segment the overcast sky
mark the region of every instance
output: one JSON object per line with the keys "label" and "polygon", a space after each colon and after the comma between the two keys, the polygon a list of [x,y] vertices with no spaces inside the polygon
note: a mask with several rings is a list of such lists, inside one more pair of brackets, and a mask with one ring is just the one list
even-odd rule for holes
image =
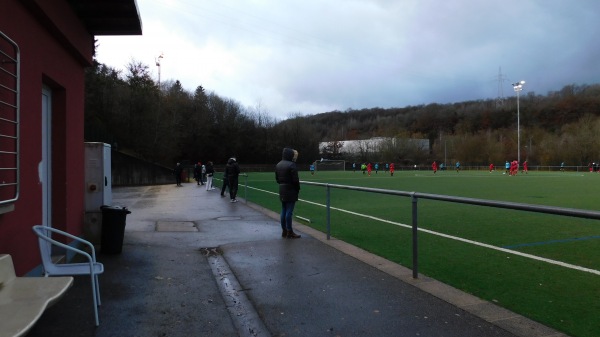
{"label": "overcast sky", "polygon": [[515,95],[511,83],[526,80],[523,93],[545,94],[569,84],[600,84],[600,0],[509,0],[499,1],[465,0],[161,0],[137,0],[143,27],[143,36],[98,37],[97,61],[122,70],[133,60],[147,64],[156,80],[159,76],[155,61],[162,52],[161,81],[178,80],[192,93],[198,85],[223,97],[231,98],[250,108],[259,108],[280,120],[298,114],[304,115],[339,110],[379,107],[385,108],[434,103],[447,103]]}

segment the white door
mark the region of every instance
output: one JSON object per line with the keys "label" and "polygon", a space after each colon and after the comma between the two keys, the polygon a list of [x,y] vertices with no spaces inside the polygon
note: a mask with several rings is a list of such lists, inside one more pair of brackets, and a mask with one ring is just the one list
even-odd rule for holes
{"label": "white door", "polygon": [[40,163],[38,168],[40,180],[42,187],[42,225],[47,226],[51,226],[52,223],[51,218],[51,175],[51,118],[52,94],[50,89],[46,87],[43,87],[42,92],[42,107],[41,116],[42,122],[41,143],[42,160]]}

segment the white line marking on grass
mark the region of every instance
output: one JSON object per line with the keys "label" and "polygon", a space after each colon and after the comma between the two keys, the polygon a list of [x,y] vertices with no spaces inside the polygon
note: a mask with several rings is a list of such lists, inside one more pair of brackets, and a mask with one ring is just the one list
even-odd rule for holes
{"label": "white line marking on grass", "polygon": [[[419,227],[418,230],[422,232],[462,242],[499,251],[551,264],[561,266],[567,268],[599,275],[600,275],[600,271],[559,261],[554,260],[505,248],[500,247],[455,236],[433,231]],[[412,229],[411,225],[404,224],[376,217],[339,208],[335,207],[329,207],[333,210],[336,210],[345,213],[361,217],[410,229]],[[325,208],[326,205],[302,199],[299,199],[299,201]],[[278,195],[278,193],[260,189],[248,186],[248,188],[267,193]]]}

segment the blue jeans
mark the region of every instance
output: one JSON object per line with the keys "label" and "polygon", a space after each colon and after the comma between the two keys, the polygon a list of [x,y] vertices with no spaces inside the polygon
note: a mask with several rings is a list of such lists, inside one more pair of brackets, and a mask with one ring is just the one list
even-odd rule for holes
{"label": "blue jeans", "polygon": [[291,201],[293,202],[281,202],[282,206],[281,214],[280,218],[281,226],[283,230],[292,231],[292,224],[293,212],[295,205],[295,201]]}

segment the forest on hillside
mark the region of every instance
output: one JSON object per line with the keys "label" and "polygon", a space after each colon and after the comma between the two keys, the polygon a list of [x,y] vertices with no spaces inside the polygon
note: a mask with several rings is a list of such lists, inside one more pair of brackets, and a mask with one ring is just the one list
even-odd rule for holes
{"label": "forest on hillside", "polygon": [[435,160],[439,162],[446,158],[450,162],[459,161],[473,165],[486,165],[490,163],[503,163],[517,158],[517,115],[519,115],[521,154],[521,161],[526,160],[533,165],[557,165],[562,162],[571,165],[586,165],[590,162],[598,162],[600,158],[600,84],[589,85],[566,85],[559,91],[550,92],[545,95],[537,95],[533,91],[519,97],[519,114],[517,114],[517,96],[501,100],[493,99],[446,104],[432,104],[388,109],[377,108],[332,112],[306,117],[311,127],[322,141],[353,140],[374,137],[419,138],[430,139],[430,151],[424,154],[411,148],[409,143],[402,143],[382,158],[352,158],[358,161],[391,161],[422,164]]}
{"label": "forest on hillside", "polygon": [[[132,60],[124,73],[97,62],[86,73],[85,140],[105,142],[122,151],[169,167],[178,161],[186,162],[209,161],[224,163],[230,156],[236,156],[241,164],[275,164],[281,157],[281,148],[290,145],[300,152],[299,163],[308,163],[320,157],[339,157],[339,151],[319,148],[319,143],[386,137],[398,139],[378,148],[340,158],[361,162],[371,161],[426,164],[434,160],[452,162],[459,160],[466,165],[486,165],[491,162],[500,164],[517,158],[517,105],[516,96],[500,100],[492,99],[446,104],[431,104],[398,108],[377,108],[328,112],[306,116],[298,114],[279,122],[260,106],[244,107],[234,99],[223,97],[200,86],[193,92],[186,91],[178,80],[157,83],[152,77],[147,65]],[[571,165],[583,165],[600,161],[600,84],[569,84],[559,90],[542,95],[531,92],[521,94],[519,102],[521,160],[527,160],[532,165],[556,165],[561,162]],[[429,149],[416,149],[407,139],[430,139]]]}

